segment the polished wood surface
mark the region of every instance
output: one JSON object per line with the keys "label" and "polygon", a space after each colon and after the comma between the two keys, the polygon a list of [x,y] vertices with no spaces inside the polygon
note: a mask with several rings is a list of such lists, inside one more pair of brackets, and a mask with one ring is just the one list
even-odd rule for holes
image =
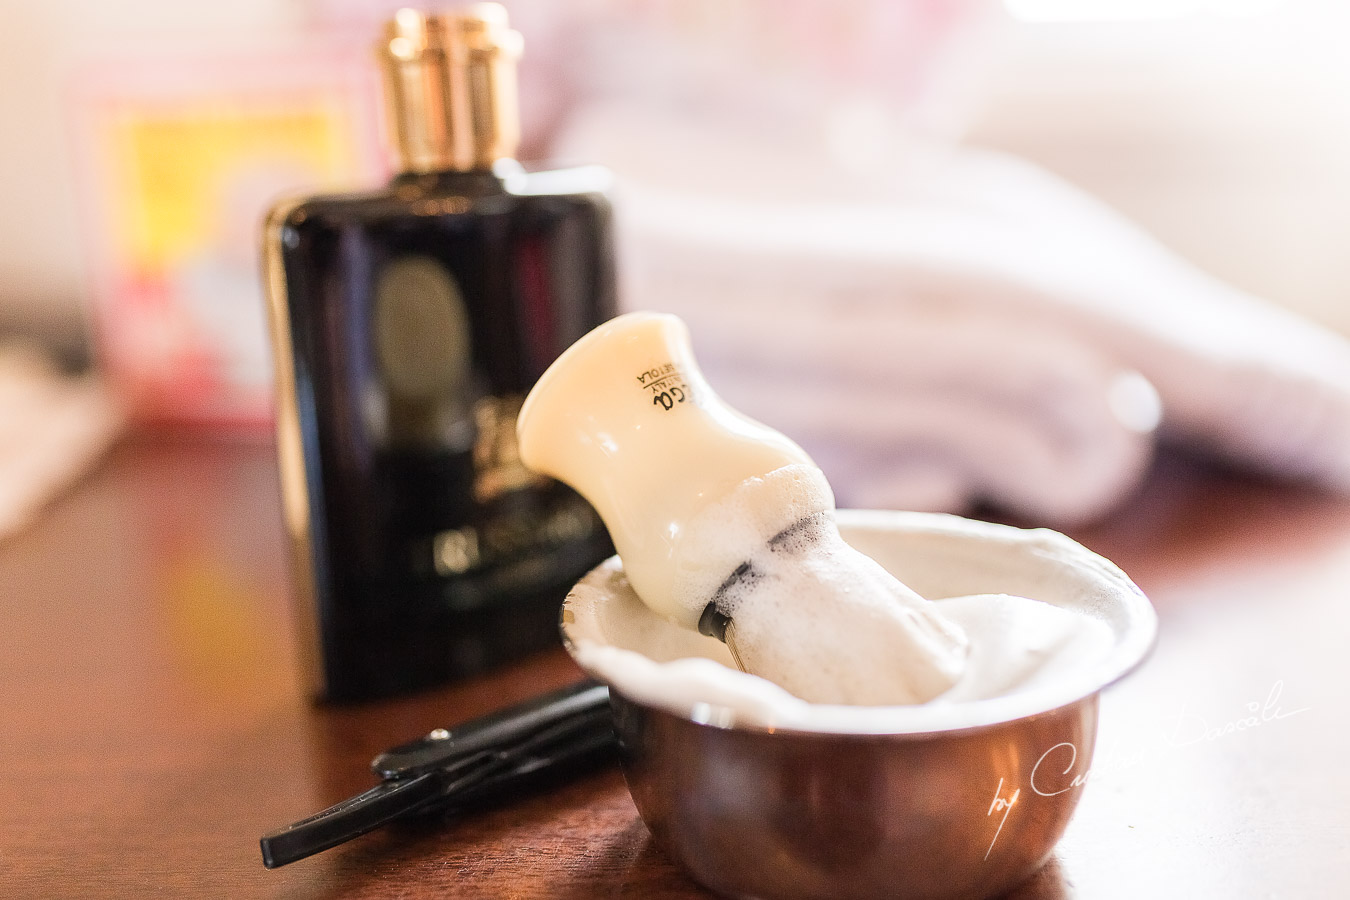
{"label": "polished wood surface", "polygon": [[[560,650],[486,677],[399,701],[316,709],[305,700],[294,670],[274,454],[269,444],[136,434],[29,531],[0,547],[0,897],[287,897],[678,898],[707,896],[654,848],[616,770],[600,771],[549,792],[460,820],[391,828],[273,872],[261,867],[259,835],[372,785],[367,762],[384,747],[570,681],[579,673]],[[1350,878],[1350,722],[1344,700],[1350,652],[1350,501],[1216,472],[1169,458],[1135,501],[1109,523],[1074,536],[1120,564],[1151,596],[1161,616],[1161,639],[1145,667],[1105,694],[1097,757],[1078,812],[1052,862],[1015,897],[1343,897]]]}

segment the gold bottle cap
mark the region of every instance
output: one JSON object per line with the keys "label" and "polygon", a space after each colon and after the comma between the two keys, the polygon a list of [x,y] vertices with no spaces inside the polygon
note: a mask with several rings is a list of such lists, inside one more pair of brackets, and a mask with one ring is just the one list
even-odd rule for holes
{"label": "gold bottle cap", "polygon": [[459,11],[430,15],[411,9],[400,9],[388,24],[377,50],[383,72],[390,137],[402,172],[489,170],[498,159],[514,157],[520,139],[515,66],[523,48],[520,34],[509,27],[506,9],[495,3],[478,3]]}

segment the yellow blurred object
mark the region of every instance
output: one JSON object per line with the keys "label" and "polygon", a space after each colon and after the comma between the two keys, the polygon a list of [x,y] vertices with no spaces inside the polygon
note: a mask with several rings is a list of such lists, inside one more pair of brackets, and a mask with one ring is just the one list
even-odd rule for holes
{"label": "yellow blurred object", "polygon": [[94,278],[93,322],[101,370],[134,419],[181,423],[267,427],[271,420],[271,367],[259,273],[257,231],[265,210],[282,194],[347,188],[377,175],[374,74],[352,50],[296,49],[283,53],[150,57],[89,68],[82,76],[77,109],[87,178],[84,198]]}
{"label": "yellow blurred object", "polygon": [[322,182],[341,181],[356,169],[349,113],[339,107],[251,109],[225,100],[176,108],[121,111],[115,118],[109,155],[114,197],[110,218],[120,226],[109,233],[126,259],[139,271],[158,273],[208,251],[211,244],[223,238],[221,212],[244,176],[268,171],[305,173]]}

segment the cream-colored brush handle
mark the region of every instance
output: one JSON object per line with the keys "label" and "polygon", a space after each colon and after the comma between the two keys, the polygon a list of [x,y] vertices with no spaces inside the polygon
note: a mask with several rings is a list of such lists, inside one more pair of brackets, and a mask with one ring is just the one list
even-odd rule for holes
{"label": "cream-colored brush handle", "polygon": [[518,417],[520,458],[529,467],[571,485],[593,505],[605,521],[631,584],[647,606],[692,629],[720,584],[746,559],[746,554],[809,514],[833,509],[833,497],[825,478],[799,446],[778,432],[729,408],[710,388],[696,365],[685,324],[673,315],[642,312],[623,315],[596,328],[561,355],[532,389]]}

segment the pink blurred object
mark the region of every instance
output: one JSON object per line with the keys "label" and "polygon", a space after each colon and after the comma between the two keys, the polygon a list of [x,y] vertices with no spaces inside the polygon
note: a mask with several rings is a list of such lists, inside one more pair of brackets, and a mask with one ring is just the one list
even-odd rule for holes
{"label": "pink blurred object", "polygon": [[263,214],[280,193],[353,185],[382,176],[384,166],[376,149],[375,84],[362,48],[359,59],[348,48],[305,45],[250,53],[192,55],[185,51],[92,62],[81,71],[72,109],[81,163],[81,202],[92,277],[92,321],[98,362],[108,384],[135,419],[214,426],[266,427],[271,422],[271,370],[258,255],[258,232]]}

